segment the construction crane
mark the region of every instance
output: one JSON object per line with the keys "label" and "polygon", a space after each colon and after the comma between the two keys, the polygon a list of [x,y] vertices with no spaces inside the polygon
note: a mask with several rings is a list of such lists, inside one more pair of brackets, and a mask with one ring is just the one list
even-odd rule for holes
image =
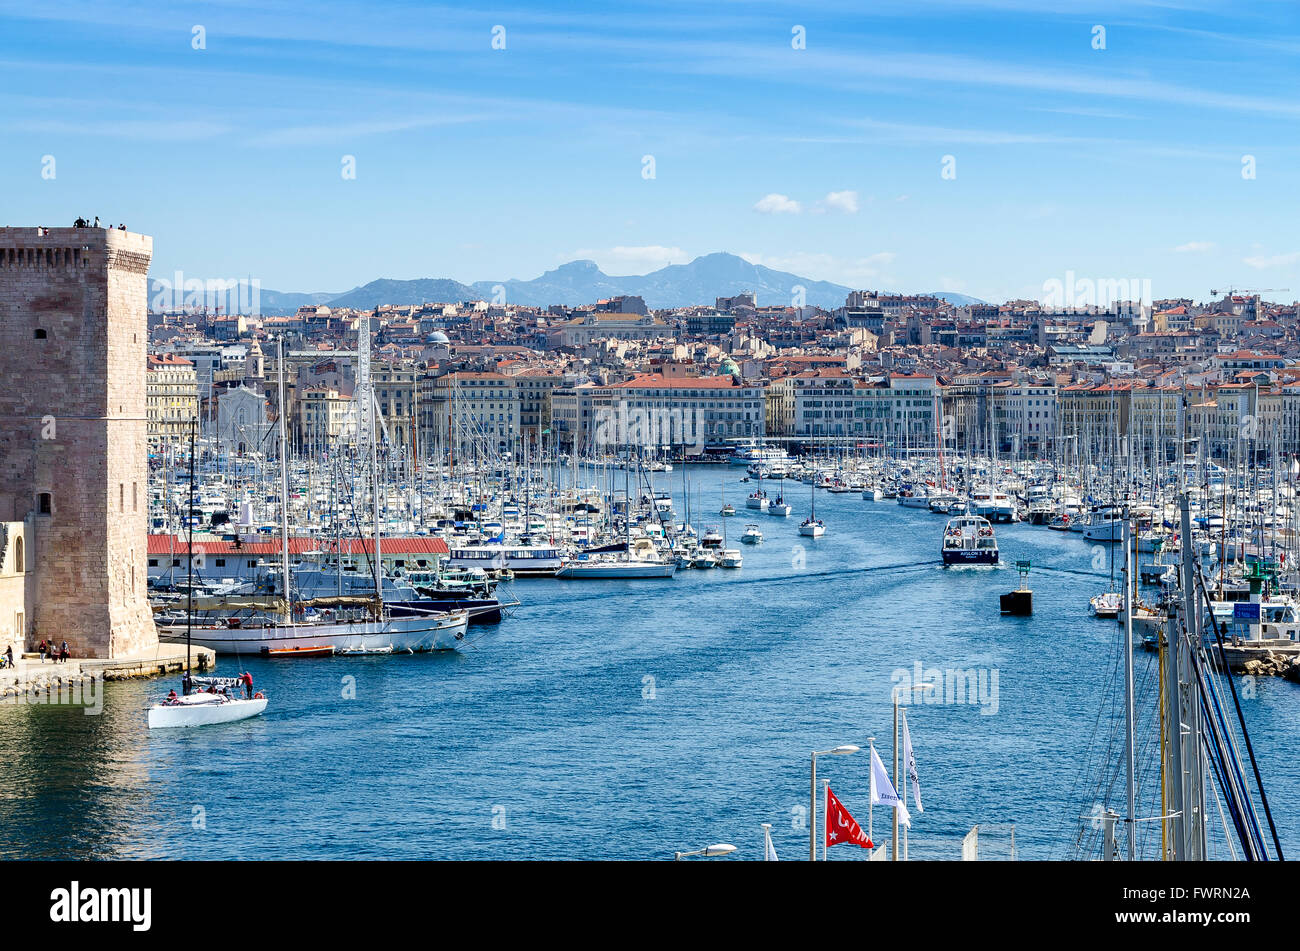
{"label": "construction crane", "polygon": [[[1276,292],[1290,292],[1291,288],[1236,288],[1230,285],[1227,289],[1227,296],[1233,296],[1236,291],[1240,291],[1252,294],[1258,294]],[[1219,291],[1215,289],[1211,289],[1210,293],[1212,297],[1218,295]]]}

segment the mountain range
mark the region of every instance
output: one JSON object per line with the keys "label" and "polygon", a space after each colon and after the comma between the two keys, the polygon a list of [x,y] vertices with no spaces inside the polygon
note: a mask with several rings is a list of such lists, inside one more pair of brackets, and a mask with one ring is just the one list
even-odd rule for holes
{"label": "mountain range", "polygon": [[[397,305],[499,299],[503,291],[505,302],[529,306],[592,304],[601,299],[624,295],[642,297],[650,310],[712,303],[715,298],[751,291],[759,305],[797,303],[796,288],[802,288],[804,304],[830,309],[842,306],[851,288],[830,282],[817,281],[749,262],[731,253],[712,253],[682,265],[670,265],[644,275],[614,276],[603,273],[593,260],[574,260],[530,280],[481,281],[466,284],[447,278],[427,278],[408,280],[378,279],[340,294],[283,292],[260,289],[260,312],[270,315],[289,314],[306,305],[370,309],[383,304]],[[975,298],[945,291],[934,294],[958,305],[979,301]]]}

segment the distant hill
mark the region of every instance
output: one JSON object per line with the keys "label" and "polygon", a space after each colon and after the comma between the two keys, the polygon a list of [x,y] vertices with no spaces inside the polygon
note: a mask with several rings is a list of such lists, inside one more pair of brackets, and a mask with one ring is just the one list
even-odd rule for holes
{"label": "distant hill", "polygon": [[483,296],[469,286],[450,279],[425,279],[410,280],[377,279],[324,302],[331,307],[347,307],[359,309],[372,309],[382,304],[399,305],[416,305],[428,302],[452,302]]}
{"label": "distant hill", "polygon": [[[291,313],[308,304],[367,309],[386,304],[402,306],[473,299],[494,300],[502,288],[507,303],[531,306],[563,305],[573,307],[620,295],[641,296],[651,310],[712,303],[718,297],[733,296],[745,291],[753,292],[759,306],[800,303],[830,309],[843,306],[851,288],[830,282],[818,281],[751,263],[736,255],[721,252],[701,256],[687,264],[670,265],[644,275],[613,276],[603,273],[593,260],[578,260],[566,263],[531,280],[478,281],[468,285],[449,278],[425,278],[410,280],[378,279],[340,294],[261,292],[261,312],[274,315]],[[982,301],[953,291],[932,294],[956,305]]]}

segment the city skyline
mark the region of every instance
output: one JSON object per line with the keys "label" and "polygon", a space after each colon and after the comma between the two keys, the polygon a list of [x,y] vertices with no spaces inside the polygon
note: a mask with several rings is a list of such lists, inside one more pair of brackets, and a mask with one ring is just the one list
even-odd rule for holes
{"label": "city skyline", "polygon": [[481,14],[387,2],[369,7],[360,23],[343,4],[265,13],[232,3],[200,4],[165,12],[130,3],[104,8],[78,2],[43,11],[0,3],[0,66],[7,80],[0,116],[9,132],[0,171],[16,183],[1,203],[6,221],[65,224],[91,214],[156,236],[155,273],[254,278],[277,291],[339,293],[377,278],[528,279],[573,259],[591,259],[610,275],[641,274],[719,250],[816,280],[906,292],[952,291],[991,301],[1041,296],[1044,284],[1067,274],[1150,280],[1154,297],[1207,297],[1210,287],[1290,287],[1300,253],[1285,229],[1284,208],[1297,180],[1288,52],[1300,47],[1294,14],[1278,3],[1243,13],[1224,4],[1144,5],[994,2],[881,5],[867,15],[849,5],[809,11],[778,3],[699,9],[680,3],[604,11],[573,3],[547,8],[518,3]]}

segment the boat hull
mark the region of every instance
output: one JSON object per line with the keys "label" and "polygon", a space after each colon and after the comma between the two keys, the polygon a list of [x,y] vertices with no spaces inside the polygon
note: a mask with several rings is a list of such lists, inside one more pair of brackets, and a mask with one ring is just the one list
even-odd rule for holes
{"label": "boat hull", "polygon": [[156,705],[148,711],[148,725],[150,729],[194,727],[233,722],[257,716],[264,712],[267,705],[267,698],[231,699],[223,703],[199,704]]}
{"label": "boat hull", "polygon": [[557,578],[564,580],[629,579],[670,578],[674,575],[676,565],[670,563],[659,565],[654,564],[634,565],[613,564],[609,565],[584,565],[571,563],[559,572]]}
{"label": "boat hull", "polygon": [[[222,654],[259,654],[265,649],[275,650],[331,647],[338,651],[373,650],[391,647],[394,652],[421,652],[460,649],[468,623],[468,612],[456,612],[393,617],[385,621],[372,621],[283,625],[241,628],[195,628],[192,633],[193,642]],[[159,629],[159,639],[171,643],[184,643],[185,630]]]}
{"label": "boat hull", "polygon": [[998,565],[1000,553],[996,550],[962,549],[942,550],[942,559],[945,566],[960,565]]}

